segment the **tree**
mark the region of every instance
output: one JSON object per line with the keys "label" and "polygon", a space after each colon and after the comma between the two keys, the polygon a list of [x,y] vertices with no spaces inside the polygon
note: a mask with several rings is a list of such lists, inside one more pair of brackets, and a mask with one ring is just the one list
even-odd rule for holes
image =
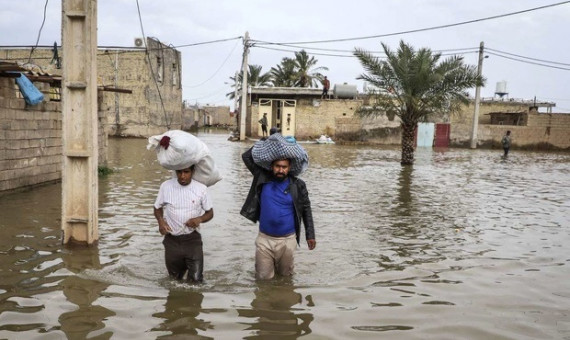
{"label": "tree", "polygon": [[295,62],[293,59],[284,57],[282,60],[280,65],[279,63],[276,67],[271,68],[270,72],[272,77],[272,82],[275,87],[295,87]]}
{"label": "tree", "polygon": [[318,60],[313,57],[310,57],[304,49],[299,52],[295,52],[295,58],[293,59],[295,64],[295,86],[300,87],[318,87],[318,84],[323,80],[324,76],[319,71],[328,71],[327,67],[315,67],[318,61]]}
{"label": "tree", "polygon": [[367,51],[356,48],[354,54],[359,60],[367,73],[363,73],[357,78],[367,81],[377,89],[372,92],[373,102],[371,106],[362,108],[357,112],[363,116],[377,116],[383,114],[394,115],[400,118],[402,131],[402,141],[401,164],[406,165],[413,164],[414,158],[414,135],[418,122],[424,121],[433,114],[455,112],[463,105],[467,104],[469,95],[467,90],[476,86],[484,84],[485,79],[477,74],[476,67],[464,64],[461,56],[452,56],[440,61],[441,53],[433,53],[430,49],[424,48],[417,50],[400,40],[399,49],[394,53],[386,44],[382,43],[383,50],[386,55],[386,60],[381,60]]}
{"label": "tree", "polygon": [[[262,73],[262,66],[258,65],[248,65],[248,85],[253,87],[258,86],[271,86],[271,80],[272,76],[269,72],[265,73]],[[234,76],[228,78],[233,82],[232,87],[234,90],[237,85],[238,89],[238,93],[241,93],[241,86],[243,78],[243,72],[238,73],[238,79]],[[229,99],[235,99],[235,90],[226,94]]]}
{"label": "tree", "polygon": [[282,59],[281,63],[271,69],[273,86],[286,87],[317,87],[322,81],[324,77],[321,72],[329,69],[326,67],[315,67],[318,62],[314,57],[310,57],[303,49],[299,52],[295,52],[295,58],[289,58],[286,57]]}

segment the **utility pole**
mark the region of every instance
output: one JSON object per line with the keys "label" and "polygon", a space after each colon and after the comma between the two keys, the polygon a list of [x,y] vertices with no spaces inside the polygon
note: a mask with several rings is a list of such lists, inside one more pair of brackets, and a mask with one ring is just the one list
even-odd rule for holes
{"label": "utility pole", "polygon": [[241,91],[242,93],[241,97],[240,112],[240,141],[246,140],[245,139],[246,114],[247,108],[247,101],[248,79],[248,65],[249,43],[249,34],[246,30],[244,40],[244,49],[242,63],[242,87]]}
{"label": "utility pole", "polygon": [[[237,71],[235,72],[234,91],[234,113],[236,116],[236,120],[238,116],[238,80],[239,72]],[[237,119],[236,122],[236,127],[240,125],[240,123]]]}
{"label": "utility pole", "polygon": [[73,241],[80,244],[93,245],[98,239],[98,128],[97,105],[97,0],[62,0],[62,42],[65,59],[63,66],[62,93],[62,138],[63,144],[62,189],[62,216],[63,244]]}
{"label": "utility pole", "polygon": [[[480,85],[477,85],[475,95],[474,113],[473,120],[471,139],[471,143],[470,147],[474,150],[477,146],[478,124],[479,115],[480,97]],[[483,62],[484,56],[484,42],[480,42],[479,55],[477,74],[480,79],[482,73]]]}

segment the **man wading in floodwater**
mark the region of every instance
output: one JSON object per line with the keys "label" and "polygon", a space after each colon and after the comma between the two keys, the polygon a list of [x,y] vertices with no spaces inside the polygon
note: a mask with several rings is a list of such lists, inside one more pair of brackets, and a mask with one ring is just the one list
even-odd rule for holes
{"label": "man wading in floodwater", "polygon": [[[271,172],[255,164],[252,152],[253,146],[241,156],[243,161],[254,177],[249,193],[240,213],[255,223],[259,220],[259,233],[255,241],[256,249],[255,261],[256,279],[272,279],[276,273],[282,276],[292,276],[294,267],[294,252],[299,242],[301,222],[304,224],[306,240],[310,251],[315,248],[316,244],[312,214],[308,191],[304,182],[296,177],[289,174],[291,163],[291,159],[275,159],[271,164]],[[273,134],[269,138],[280,138],[284,140],[280,134]]]}
{"label": "man wading in floodwater", "polygon": [[165,250],[165,261],[169,276],[181,281],[187,272],[187,281],[200,284],[203,280],[203,248],[201,235],[199,231],[200,224],[210,221],[213,217],[213,207],[207,191],[207,187],[203,184],[192,180],[195,166],[180,170],[176,170],[176,179],[172,178],[162,183],[154,205],[154,214],[158,222],[160,234],[164,236],[163,243]]}

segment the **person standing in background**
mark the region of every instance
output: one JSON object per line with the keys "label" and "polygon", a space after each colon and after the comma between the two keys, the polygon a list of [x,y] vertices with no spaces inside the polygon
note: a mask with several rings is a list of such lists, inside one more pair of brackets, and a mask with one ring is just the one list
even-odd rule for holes
{"label": "person standing in background", "polygon": [[261,125],[263,137],[267,137],[268,136],[267,131],[268,120],[267,119],[267,113],[264,113],[262,118],[258,121]]}
{"label": "person standing in background", "polygon": [[511,146],[511,138],[510,136],[511,132],[509,129],[503,137],[501,142],[504,152],[504,157],[507,157]]}
{"label": "person standing in background", "polygon": [[321,99],[326,98],[328,98],[328,93],[330,86],[330,82],[327,78],[327,76],[325,76],[322,82],[323,87],[323,91],[321,97]]}

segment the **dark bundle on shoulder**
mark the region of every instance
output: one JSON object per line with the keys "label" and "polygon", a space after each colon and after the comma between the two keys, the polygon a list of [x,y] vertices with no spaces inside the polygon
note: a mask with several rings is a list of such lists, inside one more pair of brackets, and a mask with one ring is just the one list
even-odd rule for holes
{"label": "dark bundle on shoulder", "polygon": [[304,172],[308,168],[309,162],[308,155],[302,146],[295,142],[289,141],[279,133],[274,133],[264,140],[255,143],[252,150],[252,156],[255,163],[259,166],[267,170],[271,170],[271,165],[273,161],[280,159],[290,159],[291,163],[291,167],[289,173],[293,176],[297,176]]}

